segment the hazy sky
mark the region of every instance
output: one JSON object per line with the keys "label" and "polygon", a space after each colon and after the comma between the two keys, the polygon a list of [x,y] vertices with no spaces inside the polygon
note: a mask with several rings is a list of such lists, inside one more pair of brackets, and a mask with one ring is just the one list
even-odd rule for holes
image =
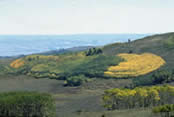
{"label": "hazy sky", "polygon": [[63,34],[86,33],[153,33],[170,32],[174,31],[174,0],[0,0],[0,34]]}

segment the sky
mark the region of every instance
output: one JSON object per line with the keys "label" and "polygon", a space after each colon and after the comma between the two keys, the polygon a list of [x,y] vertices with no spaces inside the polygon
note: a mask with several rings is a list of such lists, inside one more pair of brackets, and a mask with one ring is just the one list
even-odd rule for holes
{"label": "sky", "polygon": [[0,0],[0,34],[62,34],[95,33],[157,33],[174,32],[174,14],[173,16],[174,8],[174,0]]}

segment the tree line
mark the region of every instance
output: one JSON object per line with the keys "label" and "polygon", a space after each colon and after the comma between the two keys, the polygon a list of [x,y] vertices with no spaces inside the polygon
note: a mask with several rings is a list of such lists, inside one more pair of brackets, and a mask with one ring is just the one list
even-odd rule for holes
{"label": "tree line", "polygon": [[166,85],[167,86],[162,86],[144,87],[138,87],[134,89],[120,89],[118,88],[106,90],[103,96],[104,107],[105,107],[109,110],[121,109],[125,109],[140,108],[151,107],[159,105],[171,103],[172,100],[170,99],[174,98],[174,87]]}
{"label": "tree line", "polygon": [[0,117],[54,117],[55,115],[55,106],[54,101],[51,95],[45,93],[29,92],[8,92],[4,93],[0,93]]}
{"label": "tree line", "polygon": [[174,68],[173,70],[169,69],[161,69],[159,70],[158,70],[146,76],[136,77],[138,78],[133,79],[133,83],[134,87],[138,86],[149,85],[154,85],[158,84],[169,83],[174,81]]}

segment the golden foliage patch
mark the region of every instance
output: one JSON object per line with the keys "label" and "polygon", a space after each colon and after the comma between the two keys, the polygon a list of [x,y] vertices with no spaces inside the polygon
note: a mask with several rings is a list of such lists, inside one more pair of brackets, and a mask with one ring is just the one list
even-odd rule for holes
{"label": "golden foliage patch", "polygon": [[26,56],[25,59],[28,60],[42,60],[40,59],[45,60],[58,60],[60,58],[58,56],[48,55],[50,56],[40,55],[29,55],[31,56]]}
{"label": "golden foliage patch", "polygon": [[9,65],[13,68],[18,68],[24,65],[24,61],[22,59],[18,59],[14,61]]}
{"label": "golden foliage patch", "polygon": [[120,63],[120,64],[116,66],[112,66],[107,69],[109,70],[105,72],[106,77],[107,76],[110,76],[118,78],[123,77],[133,77],[146,74],[155,70],[159,68],[166,63],[165,62],[160,56],[159,56],[149,53],[145,53],[140,55],[136,54],[130,54],[125,53],[117,55],[125,60],[125,61]]}
{"label": "golden foliage patch", "polygon": [[143,87],[137,87],[133,89],[129,89],[125,88],[126,89],[121,89],[117,88],[111,89],[106,90],[103,96],[104,107],[105,107],[111,110],[118,109],[123,109],[138,108],[160,105],[166,103],[166,104],[170,102],[168,101],[171,100],[173,98],[174,94],[174,88],[173,86],[165,85],[163,86]]}

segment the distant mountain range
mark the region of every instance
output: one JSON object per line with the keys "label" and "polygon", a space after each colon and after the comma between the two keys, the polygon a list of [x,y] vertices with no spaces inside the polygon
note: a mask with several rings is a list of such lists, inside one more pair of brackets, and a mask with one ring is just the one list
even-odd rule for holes
{"label": "distant mountain range", "polygon": [[83,50],[89,47],[94,46],[101,46],[112,43],[119,42],[125,42],[129,39],[133,40],[145,37],[145,36],[152,35],[150,34],[76,34],[72,35],[0,35],[0,56],[2,57],[24,55],[32,54],[37,53],[49,52],[48,53],[57,51],[60,52],[60,51],[68,48],[72,48],[76,50],[81,49],[79,50]]}

